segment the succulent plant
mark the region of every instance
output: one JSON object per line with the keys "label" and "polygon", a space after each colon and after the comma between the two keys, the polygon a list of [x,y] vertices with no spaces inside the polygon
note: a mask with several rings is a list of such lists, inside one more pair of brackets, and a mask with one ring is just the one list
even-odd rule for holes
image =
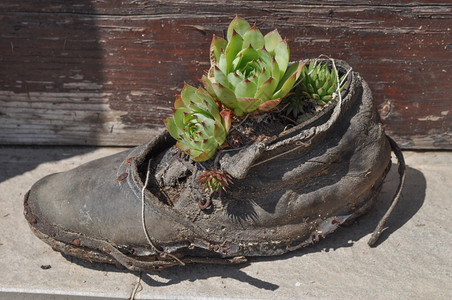
{"label": "succulent plant", "polygon": [[227,33],[227,40],[214,36],[210,46],[211,66],[207,75],[203,77],[201,81],[208,92],[227,107],[233,110],[239,116],[255,111],[269,111],[278,105],[282,98],[287,95],[301,74],[304,64],[297,62],[289,66],[289,47],[287,41],[282,39],[277,30],[271,31],[264,36],[255,25],[251,27],[247,21],[237,16],[229,25]]}
{"label": "succulent plant", "polygon": [[290,114],[293,118],[297,119],[298,117],[299,116],[303,114],[305,110],[304,108],[305,102],[306,104],[304,97],[301,93],[299,84],[295,89],[295,93],[287,98],[287,102],[288,104],[285,110],[285,113],[288,117]]}
{"label": "succulent plant", "polygon": [[205,161],[212,157],[215,153],[218,147],[222,145],[226,140],[226,136],[231,126],[231,110],[224,110],[220,112],[217,104],[207,91],[202,88],[197,89],[192,86],[186,84],[175,102],[175,109],[173,117],[167,118],[164,122],[169,132],[177,141],[176,146],[183,152],[191,156],[194,161]]}
{"label": "succulent plant", "polygon": [[[330,70],[327,64],[318,63],[314,60],[312,60],[309,65],[309,67],[303,69],[301,77],[300,87],[303,94],[309,99],[314,99],[318,105],[324,105],[337,97],[337,84],[338,80],[337,77],[337,73],[335,69]],[[342,91],[345,85],[345,83],[338,89]],[[338,81],[342,82],[345,76],[345,75]]]}
{"label": "succulent plant", "polygon": [[227,172],[219,170],[205,170],[198,178],[198,182],[203,188],[205,192],[211,194],[222,189],[226,192],[226,188],[232,183],[232,177]]}

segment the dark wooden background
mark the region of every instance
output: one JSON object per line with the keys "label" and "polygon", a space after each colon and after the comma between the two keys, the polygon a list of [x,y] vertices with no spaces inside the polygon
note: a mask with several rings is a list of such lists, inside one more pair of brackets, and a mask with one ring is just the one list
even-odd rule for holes
{"label": "dark wooden background", "polygon": [[222,35],[235,14],[243,16],[251,23],[255,22],[264,33],[276,28],[290,41],[292,59],[314,58],[322,54],[346,61],[365,78],[371,87],[388,133],[406,149],[452,149],[452,5],[450,1],[245,1],[25,1],[2,0],[0,4],[0,145],[135,145],[144,142],[163,127],[162,120],[170,114],[175,95],[181,90],[184,81],[196,85],[203,72],[209,68],[208,51],[212,34]]}

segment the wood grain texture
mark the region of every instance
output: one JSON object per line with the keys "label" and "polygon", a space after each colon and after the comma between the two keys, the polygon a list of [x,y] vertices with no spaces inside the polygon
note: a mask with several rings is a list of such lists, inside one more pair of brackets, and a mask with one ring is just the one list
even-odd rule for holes
{"label": "wood grain texture", "polygon": [[208,68],[208,50],[213,33],[222,36],[230,21],[237,13],[254,23],[265,33],[276,28],[290,41],[292,59],[314,58],[322,54],[346,61],[365,78],[372,90],[388,133],[406,149],[452,149],[452,4],[448,1],[361,1],[330,1],[326,3],[317,1],[121,1],[36,1],[20,2],[7,0],[0,2],[0,144],[45,144],[134,145],[142,143],[163,128],[163,119],[170,115],[173,101],[185,82],[197,85],[201,76]]}

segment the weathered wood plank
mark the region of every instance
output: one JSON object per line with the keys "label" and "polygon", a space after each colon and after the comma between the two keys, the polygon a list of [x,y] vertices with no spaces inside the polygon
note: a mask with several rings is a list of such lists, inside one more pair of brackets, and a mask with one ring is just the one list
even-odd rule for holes
{"label": "weathered wood plank", "polygon": [[300,2],[286,1],[136,1],[125,1],[118,4],[106,1],[47,1],[21,3],[5,0],[0,5],[0,144],[58,144],[133,145],[141,143],[161,129],[163,119],[169,115],[175,95],[181,90],[184,81],[195,84],[208,67],[207,54],[212,34],[221,35],[236,12],[255,23],[264,33],[277,27],[281,34],[290,39],[292,59],[312,58],[324,54],[346,61],[366,79],[372,89],[388,132],[407,149],[452,149],[452,34],[452,4],[448,1],[373,1],[371,5],[366,1],[329,1],[326,5],[315,1]]}

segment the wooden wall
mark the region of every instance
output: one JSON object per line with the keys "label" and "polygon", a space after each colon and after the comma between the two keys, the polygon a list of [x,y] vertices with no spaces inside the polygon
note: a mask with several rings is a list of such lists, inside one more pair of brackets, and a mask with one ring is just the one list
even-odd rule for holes
{"label": "wooden wall", "polygon": [[313,58],[323,54],[346,61],[367,80],[372,89],[388,133],[406,149],[452,149],[452,5],[450,1],[238,1],[62,1],[24,1],[2,0],[0,4],[0,144],[49,145],[134,145],[144,142],[163,127],[162,120],[170,114],[173,101],[185,82],[197,85],[203,72],[208,69],[208,49],[213,34],[222,35],[233,17],[238,14],[257,24],[264,33],[276,28],[289,39],[293,59]]}

